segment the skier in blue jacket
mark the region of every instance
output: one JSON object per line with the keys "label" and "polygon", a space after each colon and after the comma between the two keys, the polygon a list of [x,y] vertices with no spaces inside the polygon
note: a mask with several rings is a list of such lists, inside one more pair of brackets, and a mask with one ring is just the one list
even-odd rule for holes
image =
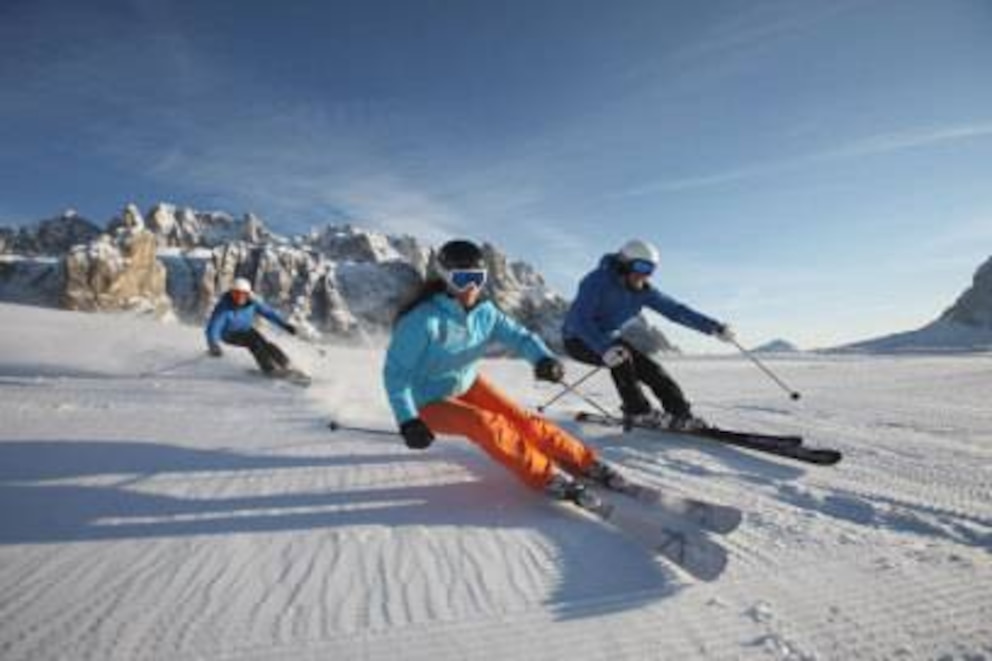
{"label": "skier in blue jacket", "polygon": [[[641,240],[630,240],[616,253],[604,255],[597,268],[586,275],[580,283],[578,293],[567,313],[563,328],[564,345],[568,354],[581,362],[608,367],[622,401],[624,416],[635,425],[662,426],[681,430],[697,429],[706,425],[692,414],[690,405],[679,386],[659,364],[620,337],[621,328],[646,307],[679,324],[728,342],[735,340],[730,325],[712,319],[673,299],[654,288],[649,281],[659,261],[659,253],[653,245]],[[661,402],[664,412],[654,409],[644,395],[639,382],[647,384]]]}
{"label": "skier in blue jacket", "polygon": [[609,465],[599,460],[594,450],[549,421],[520,407],[478,371],[478,363],[497,343],[532,364],[537,379],[558,382],[564,377],[563,367],[538,336],[530,332],[482,296],[487,274],[483,252],[473,242],[457,240],[446,243],[437,254],[435,275],[427,280],[418,294],[399,312],[386,356],[383,372],[384,387],[402,437],[410,449],[427,450],[438,433],[466,436],[531,487],[544,490],[556,498],[579,501],[592,497],[579,478],[587,478],[617,489],[623,478]]}
{"label": "skier in blue jacket", "polygon": [[214,308],[205,329],[208,351],[211,356],[218,357],[223,356],[222,343],[248,348],[262,371],[267,374],[276,375],[289,372],[291,368],[289,359],[281,349],[262,335],[255,327],[256,316],[261,316],[282,328],[294,336],[297,332],[296,327],[283,318],[278,312],[253,296],[251,284],[246,278],[236,278],[229,291],[222,296]]}

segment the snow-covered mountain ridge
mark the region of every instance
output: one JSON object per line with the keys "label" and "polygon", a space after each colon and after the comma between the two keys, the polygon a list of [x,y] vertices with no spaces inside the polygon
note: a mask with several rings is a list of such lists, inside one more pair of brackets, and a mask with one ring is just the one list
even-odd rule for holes
{"label": "snow-covered mountain ridge", "polygon": [[842,351],[885,353],[992,351],[992,256],[976,270],[971,286],[960,295],[955,302],[934,321],[917,330],[888,335],[848,345],[837,349]]}
{"label": "snow-covered mountain ridge", "polygon": [[[0,300],[76,310],[103,311],[148,310],[157,316],[198,323],[205,318],[217,296],[237,277],[247,277],[265,300],[318,332],[346,339],[364,338],[387,331],[397,308],[417,287],[428,271],[432,251],[411,236],[392,236],[347,225],[330,225],[302,236],[284,237],[269,230],[261,219],[250,212],[239,219],[223,212],[205,212],[158,203],[144,215],[133,203],[103,228],[70,210],[60,216],[18,229],[0,228]],[[490,272],[490,294],[496,303],[555,345],[567,302],[547,286],[541,275],[529,264],[510,260],[494,246],[484,245]]]}
{"label": "snow-covered mountain ridge", "polygon": [[782,339],[775,339],[751,349],[753,352],[762,353],[794,353],[799,351],[798,347],[786,340]]}
{"label": "snow-covered mountain ridge", "polygon": [[[16,229],[0,227],[0,301],[91,311],[141,310],[195,324],[202,323],[216,298],[236,276],[248,277],[264,299],[315,332],[339,339],[362,339],[386,334],[399,304],[412,293],[429,269],[431,250],[413,237],[388,235],[350,225],[331,225],[289,238],[272,232],[258,216],[248,212],[238,219],[226,212],[206,212],[160,202],[144,214],[132,203],[102,228],[71,209],[57,217]],[[882,353],[992,351],[992,257],[977,270],[973,283],[938,319],[920,329],[862,341],[825,351]],[[493,245],[484,246],[490,270],[490,294],[496,303],[541,335],[551,346],[560,349],[560,324],[569,302],[549,287],[535,267],[510,259]],[[627,338],[646,351],[678,351],[659,330],[642,317],[624,332]]]}

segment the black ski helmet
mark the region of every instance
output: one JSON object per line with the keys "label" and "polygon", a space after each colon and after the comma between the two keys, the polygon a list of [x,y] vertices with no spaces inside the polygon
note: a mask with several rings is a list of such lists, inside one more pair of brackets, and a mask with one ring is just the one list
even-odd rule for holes
{"label": "black ski helmet", "polygon": [[465,240],[453,240],[444,244],[440,249],[437,256],[438,264],[447,271],[458,269],[486,269],[483,251],[475,243]]}

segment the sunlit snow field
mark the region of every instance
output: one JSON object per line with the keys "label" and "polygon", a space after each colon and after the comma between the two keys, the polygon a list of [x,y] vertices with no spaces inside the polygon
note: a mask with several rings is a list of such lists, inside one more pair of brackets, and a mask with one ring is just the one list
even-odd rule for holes
{"label": "sunlit snow field", "polygon": [[[0,658],[9,661],[35,659],[621,659],[992,659],[992,358],[988,354],[931,357],[803,356],[768,358],[769,365],[804,397],[796,403],[742,358],[676,358],[666,362],[702,415],[721,425],[805,434],[807,444],[841,449],[846,457],[837,467],[809,466],[696,440],[577,426],[568,419],[584,403],[568,396],[547,411],[633,477],[681,493],[735,505],[746,511],[743,525],[723,541],[731,554],[727,571],[714,583],[695,582],[618,533],[531,492],[463,439],[442,438],[426,453],[409,452],[397,436],[326,429],[327,420],[384,430],[394,428],[380,384],[381,349],[316,348],[284,335],[277,339],[316,379],[309,391],[256,375],[246,352],[205,359],[199,329],[121,316],[80,314],[0,304]],[[526,405],[536,406],[557,393],[557,386],[535,384],[525,362],[504,360],[487,363],[483,370]],[[617,406],[611,382],[601,373],[581,389],[604,406]],[[586,367],[569,363],[569,380],[584,374]]]}

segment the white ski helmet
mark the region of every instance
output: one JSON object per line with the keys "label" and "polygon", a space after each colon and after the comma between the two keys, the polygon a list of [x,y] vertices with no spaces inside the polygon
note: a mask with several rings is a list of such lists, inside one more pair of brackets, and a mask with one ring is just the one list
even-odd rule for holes
{"label": "white ski helmet", "polygon": [[252,286],[249,280],[240,276],[234,280],[230,289],[233,292],[242,292],[251,295],[252,293]]}
{"label": "white ski helmet", "polygon": [[627,264],[639,260],[648,262],[655,266],[658,264],[660,257],[658,250],[651,244],[645,241],[637,239],[633,239],[626,242],[620,249],[619,254],[622,260]]}

